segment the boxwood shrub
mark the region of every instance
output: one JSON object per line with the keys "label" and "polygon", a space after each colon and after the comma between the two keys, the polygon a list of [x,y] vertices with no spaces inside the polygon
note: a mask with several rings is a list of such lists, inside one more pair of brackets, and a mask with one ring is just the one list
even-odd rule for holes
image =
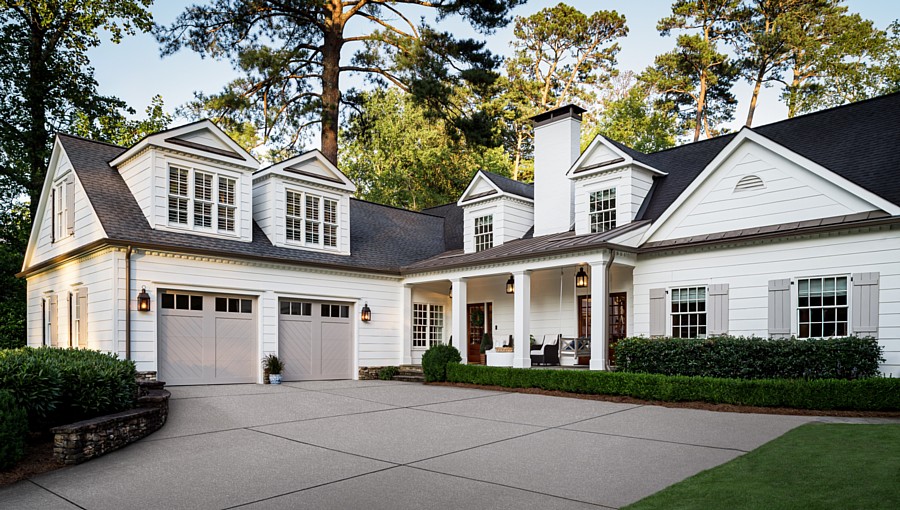
{"label": "boxwood shrub", "polygon": [[0,389],[0,470],[10,468],[24,456],[25,441],[28,431],[26,413],[24,409],[19,406],[10,392]]}
{"label": "boxwood shrub", "polygon": [[812,380],[796,379],[728,379],[704,377],[669,376],[656,374],[568,370],[523,369],[466,365],[452,363],[447,366],[447,380],[451,382],[499,386],[511,388],[536,388],[586,394],[627,396],[645,400],[674,402],[691,401],[765,407],[784,407],[800,409],[829,410],[900,411],[900,379],[879,377],[855,380],[825,379]]}
{"label": "boxwood shrub", "polygon": [[619,341],[615,346],[617,370],[628,372],[725,378],[758,379],[786,378],[791,379],[855,379],[875,377],[879,374],[879,363],[883,361],[881,347],[876,339],[852,337],[820,339],[771,339],[721,336],[704,339],[662,338],[628,338]]}
{"label": "boxwood shrub", "polygon": [[32,431],[40,431],[53,426],[68,423],[132,408],[136,397],[137,385],[135,380],[136,370],[133,362],[120,360],[116,356],[90,350],[25,347],[20,349],[0,351],[0,390],[8,390],[26,413]]}
{"label": "boxwood shrub", "polygon": [[422,358],[422,366],[424,375],[426,382],[441,382],[447,380],[446,366],[450,363],[459,363],[461,360],[461,356],[458,350],[451,345],[437,344],[430,347],[424,354]]}

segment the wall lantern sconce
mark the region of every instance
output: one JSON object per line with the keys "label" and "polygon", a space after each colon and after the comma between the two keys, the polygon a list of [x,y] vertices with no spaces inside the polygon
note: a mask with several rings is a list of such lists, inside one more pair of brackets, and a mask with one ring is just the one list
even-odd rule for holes
{"label": "wall lantern sconce", "polygon": [[586,288],[588,285],[588,276],[583,267],[580,267],[575,277],[576,288]]}
{"label": "wall lantern sconce", "polygon": [[513,294],[514,292],[514,284],[515,284],[513,275],[510,275],[510,276],[506,283],[506,293],[509,294]]}
{"label": "wall lantern sconce", "polygon": [[146,291],[146,287],[142,287],[141,292],[137,295],[138,307],[138,311],[143,312],[150,312],[150,296]]}
{"label": "wall lantern sconce", "polygon": [[361,310],[361,320],[364,322],[369,322],[371,319],[371,309],[369,308],[367,303],[365,303]]}

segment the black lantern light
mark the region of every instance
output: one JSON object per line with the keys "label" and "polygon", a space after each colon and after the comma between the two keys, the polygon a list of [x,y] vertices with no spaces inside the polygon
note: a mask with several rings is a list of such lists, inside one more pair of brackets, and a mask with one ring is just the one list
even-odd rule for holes
{"label": "black lantern light", "polygon": [[369,322],[371,319],[371,309],[369,308],[367,303],[365,303],[361,310],[361,320],[364,322]]}
{"label": "black lantern light", "polygon": [[580,267],[575,277],[576,288],[586,288],[588,285],[588,276],[583,267]]}
{"label": "black lantern light", "polygon": [[509,278],[506,283],[506,293],[509,294],[513,294],[514,292],[514,284],[515,286],[514,276],[511,274]]}
{"label": "black lantern light", "polygon": [[146,287],[142,287],[141,292],[137,295],[138,307],[138,311],[143,312],[150,312],[150,296],[146,291]]}

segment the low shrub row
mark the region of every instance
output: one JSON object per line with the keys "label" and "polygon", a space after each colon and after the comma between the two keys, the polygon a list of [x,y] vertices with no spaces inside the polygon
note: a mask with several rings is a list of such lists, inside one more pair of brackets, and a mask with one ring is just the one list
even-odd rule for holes
{"label": "low shrub row", "polygon": [[826,379],[809,380],[799,379],[730,379],[703,377],[671,376],[654,374],[568,370],[522,369],[465,365],[451,363],[446,366],[447,382],[493,385],[511,388],[536,388],[585,394],[627,396],[645,400],[674,402],[691,401],[765,407],[784,407],[800,409],[825,410],[900,411],[900,379],[888,378],[874,378],[854,380]]}
{"label": "low shrub row", "polygon": [[617,370],[626,372],[741,379],[856,379],[878,377],[879,363],[883,361],[881,347],[876,339],[852,337],[817,339],[770,339],[722,336],[703,339],[661,338],[629,338],[618,341],[615,348]]}
{"label": "low shrub row", "polygon": [[447,365],[453,363],[457,363],[461,362],[461,356],[458,350],[451,345],[441,344],[432,345],[423,355],[422,360],[422,366],[425,379],[426,382],[441,382],[447,380]]}
{"label": "low shrub row", "polygon": [[6,469],[12,466],[24,456],[25,439],[28,431],[26,413],[24,409],[18,405],[10,391],[0,390],[0,470]]}
{"label": "low shrub row", "polygon": [[18,405],[26,411],[31,431],[39,431],[55,426],[132,408],[136,397],[137,385],[135,378],[136,370],[133,362],[121,360],[114,356],[91,350],[40,348],[25,348],[0,351],[0,390],[9,390]]}

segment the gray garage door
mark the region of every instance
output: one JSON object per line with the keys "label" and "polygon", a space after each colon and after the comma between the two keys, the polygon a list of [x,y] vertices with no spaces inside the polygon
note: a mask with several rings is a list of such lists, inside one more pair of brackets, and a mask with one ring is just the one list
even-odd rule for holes
{"label": "gray garage door", "polygon": [[286,364],[283,379],[289,381],[337,379],[351,379],[353,374],[352,326],[349,311],[349,305],[343,304],[284,299],[280,301],[279,326],[279,354]]}
{"label": "gray garage door", "polygon": [[251,297],[222,294],[204,294],[164,291],[160,293],[158,335],[159,355],[159,378],[171,385],[245,383],[256,382],[259,364],[258,353],[255,300]]}

